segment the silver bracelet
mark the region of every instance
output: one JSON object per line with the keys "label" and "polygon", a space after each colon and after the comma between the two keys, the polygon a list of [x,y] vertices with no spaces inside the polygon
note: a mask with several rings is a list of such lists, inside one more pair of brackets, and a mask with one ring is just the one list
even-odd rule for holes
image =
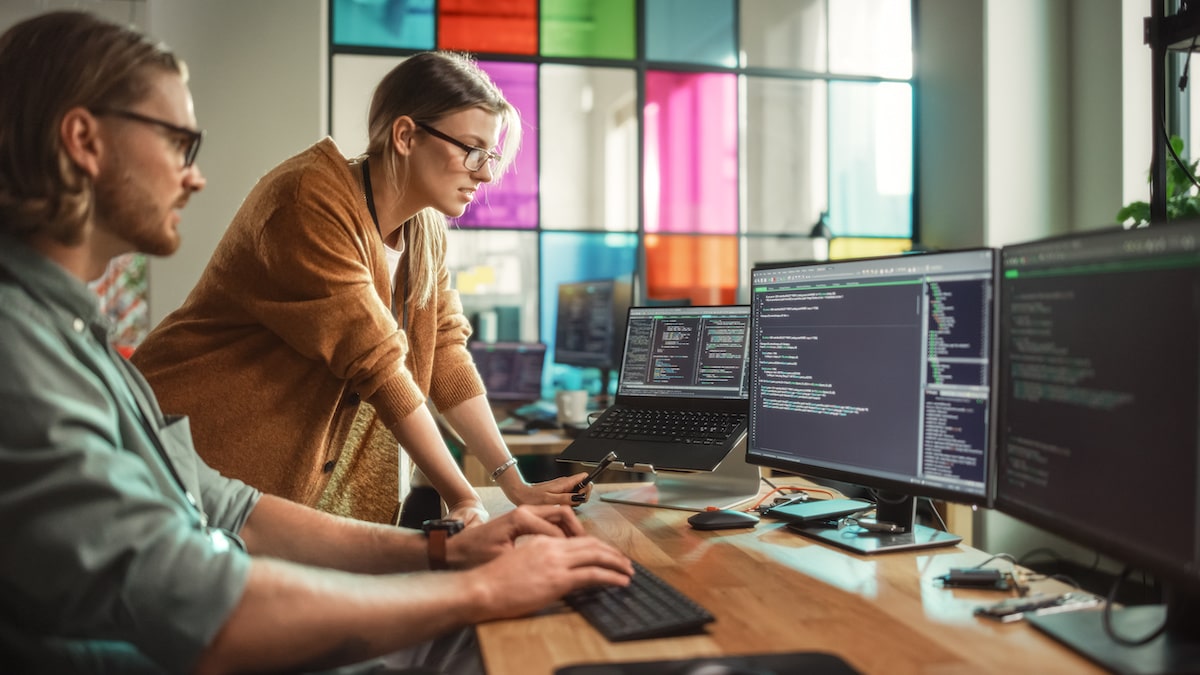
{"label": "silver bracelet", "polygon": [[502,474],[517,463],[516,457],[511,457],[500,465],[492,472],[490,477],[492,482],[496,482]]}

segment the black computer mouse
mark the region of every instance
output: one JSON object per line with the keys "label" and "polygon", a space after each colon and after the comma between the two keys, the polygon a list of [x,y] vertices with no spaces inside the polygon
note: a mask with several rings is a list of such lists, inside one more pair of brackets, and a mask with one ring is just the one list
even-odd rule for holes
{"label": "black computer mouse", "polygon": [[688,521],[692,528],[700,530],[710,530],[754,527],[759,522],[759,517],[750,513],[733,510],[706,510],[695,514],[689,517]]}

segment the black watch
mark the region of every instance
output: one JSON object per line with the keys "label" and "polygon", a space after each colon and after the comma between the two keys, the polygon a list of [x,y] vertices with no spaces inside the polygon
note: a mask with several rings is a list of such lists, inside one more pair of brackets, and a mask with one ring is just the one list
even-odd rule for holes
{"label": "black watch", "polygon": [[432,519],[423,522],[422,529],[428,540],[428,552],[429,566],[431,570],[443,570],[448,568],[447,557],[447,539],[462,530],[464,526],[463,521],[455,519]]}

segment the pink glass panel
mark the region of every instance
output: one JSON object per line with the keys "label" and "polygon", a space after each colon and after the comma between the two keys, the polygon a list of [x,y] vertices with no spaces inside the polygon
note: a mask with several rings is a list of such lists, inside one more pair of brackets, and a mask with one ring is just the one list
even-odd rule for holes
{"label": "pink glass panel", "polygon": [[737,80],[735,75],[724,73],[682,73],[650,71],[646,74],[645,139],[645,228],[646,232],[725,234],[736,234],[738,230]]}

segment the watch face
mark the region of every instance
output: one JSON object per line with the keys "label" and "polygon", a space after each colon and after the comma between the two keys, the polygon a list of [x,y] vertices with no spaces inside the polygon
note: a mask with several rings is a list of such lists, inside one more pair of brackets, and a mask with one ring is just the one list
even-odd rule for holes
{"label": "watch face", "polygon": [[462,530],[464,526],[463,521],[456,519],[435,519],[425,521],[422,526],[422,530],[427,533],[433,530],[444,530],[450,535],[455,534]]}

